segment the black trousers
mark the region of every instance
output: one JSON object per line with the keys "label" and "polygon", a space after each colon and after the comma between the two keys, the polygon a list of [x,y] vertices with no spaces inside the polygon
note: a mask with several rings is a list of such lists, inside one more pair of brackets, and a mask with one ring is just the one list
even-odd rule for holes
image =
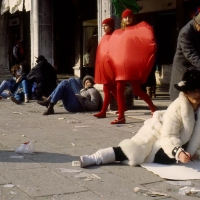
{"label": "black trousers", "polygon": [[115,155],[115,161],[121,161],[128,160],[128,159],[122,150],[121,147],[113,147],[113,148]]}
{"label": "black trousers", "polygon": [[[154,163],[165,164],[171,164],[176,163],[176,159],[173,159],[167,156],[162,148],[160,148],[158,152],[155,154]],[[115,161],[121,161],[128,160],[127,156],[124,153],[121,148],[122,147],[113,147],[113,148],[115,155]]]}

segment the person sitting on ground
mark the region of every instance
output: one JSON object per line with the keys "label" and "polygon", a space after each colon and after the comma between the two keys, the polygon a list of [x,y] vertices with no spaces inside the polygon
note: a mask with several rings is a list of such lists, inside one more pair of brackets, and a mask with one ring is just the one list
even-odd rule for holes
{"label": "person sitting on ground", "polygon": [[159,111],[155,111],[152,118],[146,120],[140,130],[130,139],[125,139],[119,143],[118,147],[111,147],[104,149],[102,149],[91,155],[80,156],[81,166],[84,167],[92,165],[96,165],[112,163],[118,161],[131,166],[135,166],[145,162],[148,163],[172,164],[178,162],[187,163],[198,157],[198,150],[200,142],[200,71],[194,69],[185,72],[181,82],[173,86],[180,92],[178,98],[170,104],[167,110]]}
{"label": "person sitting on ground", "polygon": [[57,85],[57,76],[56,71],[53,66],[49,63],[48,62],[46,58],[42,55],[39,55],[36,61],[38,64],[34,67],[32,68],[30,72],[27,76],[27,80],[31,82],[32,82],[32,84],[36,83],[36,85],[33,92],[33,96],[32,99],[41,100],[42,100],[44,95],[44,97],[48,97],[56,87]]}
{"label": "person sitting on ground", "polygon": [[[54,114],[54,105],[60,100],[62,100],[65,109],[70,112],[76,112],[93,111],[97,111],[101,109],[102,105],[102,98],[100,93],[93,87],[94,85],[94,81],[93,77],[89,76],[85,76],[83,80],[83,89],[81,89],[80,84],[77,84],[77,79],[71,78],[66,81],[66,80],[61,81],[61,82],[46,100],[42,101],[37,101],[37,103],[48,108],[47,109],[43,114],[43,115],[47,115]],[[80,78],[79,81],[80,83]]]}
{"label": "person sitting on ground", "polygon": [[4,98],[8,98],[10,97],[12,101],[18,104],[20,104],[24,99],[25,103],[28,103],[28,96],[29,92],[28,89],[28,85],[25,74],[22,74],[22,70],[23,72],[26,66],[26,64],[25,62],[20,65],[17,64],[15,65],[11,68],[11,72],[13,76],[11,79],[3,81],[0,86],[0,95]]}

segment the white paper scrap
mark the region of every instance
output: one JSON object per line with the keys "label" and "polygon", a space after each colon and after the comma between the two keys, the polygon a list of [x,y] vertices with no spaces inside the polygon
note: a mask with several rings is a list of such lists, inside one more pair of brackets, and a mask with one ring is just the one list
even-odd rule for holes
{"label": "white paper scrap", "polygon": [[92,178],[90,174],[83,172],[80,173],[80,174],[73,176],[76,178],[82,178],[80,179],[87,178]]}
{"label": "white paper scrap", "polygon": [[82,126],[77,126],[77,125],[74,127],[79,128],[83,128],[90,127],[88,125]]}
{"label": "white paper scrap", "polygon": [[172,185],[183,186],[188,186],[192,184],[191,181],[166,181],[166,183],[168,183]]}
{"label": "white paper scrap", "polygon": [[75,170],[64,168],[56,168],[59,170],[64,173],[66,172],[69,173],[79,173],[83,171],[81,170]]}
{"label": "white paper scrap", "polygon": [[95,174],[91,174],[91,176],[99,180],[101,180],[101,178]]}
{"label": "white paper scrap", "polygon": [[24,156],[11,156],[8,158],[20,159],[24,159]]}
{"label": "white paper scrap", "polygon": [[80,161],[72,161],[72,166],[80,167],[81,165]]}
{"label": "white paper scrap", "polygon": [[12,188],[16,186],[12,184],[7,184],[3,186],[7,188]]}

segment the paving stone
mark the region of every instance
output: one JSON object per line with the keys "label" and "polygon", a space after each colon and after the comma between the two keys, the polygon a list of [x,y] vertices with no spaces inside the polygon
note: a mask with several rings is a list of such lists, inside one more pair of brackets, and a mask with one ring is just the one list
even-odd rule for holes
{"label": "paving stone", "polygon": [[79,184],[74,183],[55,172],[48,169],[42,168],[38,169],[26,169],[21,172],[18,170],[6,172],[5,177],[12,181],[12,183],[16,185],[20,185],[20,189],[32,197],[46,196],[53,195],[57,195],[69,193],[75,193],[88,190]]}

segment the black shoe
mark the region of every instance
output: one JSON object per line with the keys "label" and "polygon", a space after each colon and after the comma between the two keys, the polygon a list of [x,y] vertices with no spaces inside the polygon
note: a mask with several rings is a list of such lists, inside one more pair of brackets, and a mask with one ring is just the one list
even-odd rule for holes
{"label": "black shoe", "polygon": [[54,109],[53,108],[49,108],[42,114],[45,115],[49,115],[54,114]]}
{"label": "black shoe", "polygon": [[45,100],[43,101],[37,101],[37,102],[39,105],[46,106],[47,109],[50,103],[50,100]]}
{"label": "black shoe", "polygon": [[21,102],[14,97],[12,95],[10,99],[15,103],[18,104],[21,104],[19,103]]}

